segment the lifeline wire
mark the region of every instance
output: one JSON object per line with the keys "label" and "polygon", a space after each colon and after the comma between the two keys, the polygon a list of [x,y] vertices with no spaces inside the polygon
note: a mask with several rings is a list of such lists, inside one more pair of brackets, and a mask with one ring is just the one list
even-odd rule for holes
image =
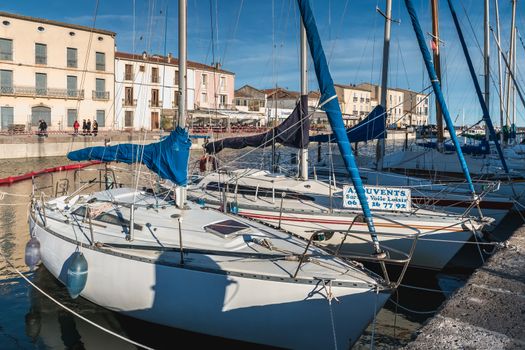
{"label": "lifeline wire", "polygon": [[75,316],[92,325],[107,333],[116,337],[124,341],[144,349],[151,350],[155,349],[150,347],[134,341],[112,331],[103,327],[81,315],[64,305],[45,292],[36,285],[30,280],[22,273],[6,258],[4,254],[0,250],[0,254],[6,263],[19,275],[29,284],[38,291],[56,304],[61,307]]}

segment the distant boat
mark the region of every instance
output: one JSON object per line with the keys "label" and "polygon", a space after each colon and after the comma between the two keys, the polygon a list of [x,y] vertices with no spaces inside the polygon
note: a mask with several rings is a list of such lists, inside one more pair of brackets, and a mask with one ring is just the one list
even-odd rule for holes
{"label": "distant boat", "polygon": [[[29,217],[31,238],[27,251],[28,259],[34,265],[41,259],[45,267],[67,287],[72,297],[81,296],[102,307],[137,318],[164,325],[225,338],[286,348],[321,349],[333,344],[337,348],[350,348],[390,296],[395,286],[352,261],[341,259],[292,235],[236,216],[223,213],[185,200],[190,142],[184,126],[185,106],[181,101],[179,125],[165,140],[145,146],[129,144],[107,147],[94,147],[68,153],[70,160],[92,159],[130,163],[141,162],[156,174],[175,184],[174,190],[156,191],[135,186],[115,188],[84,194],[94,182],[86,183],[79,191],[50,199],[33,199]],[[185,87],[186,47],[186,0],[179,0],[179,20],[180,86]],[[298,1],[303,8],[309,9],[308,1]],[[186,92],[182,87],[180,100],[184,102]]]}

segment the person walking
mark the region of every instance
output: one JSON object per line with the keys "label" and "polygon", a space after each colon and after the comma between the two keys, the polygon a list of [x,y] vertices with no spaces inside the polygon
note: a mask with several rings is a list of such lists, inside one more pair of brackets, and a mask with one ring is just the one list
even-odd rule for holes
{"label": "person walking", "polygon": [[42,120],[42,124],[41,125],[43,136],[47,137],[48,136],[47,131],[47,127],[48,127],[46,122],[44,121],[46,120]]}
{"label": "person walking", "polygon": [[83,135],[85,135],[87,130],[87,124],[85,119],[84,118],[82,127],[83,129]]}
{"label": "person walking", "polygon": [[87,134],[90,135],[91,133],[91,122],[89,118],[87,121],[86,128]]}
{"label": "person walking", "polygon": [[92,129],[93,127],[93,136],[97,136],[98,132],[98,123],[95,119],[93,122]]}
{"label": "person walking", "polygon": [[80,126],[78,120],[75,120],[73,126],[74,130],[74,134],[75,136],[78,135],[79,127]]}

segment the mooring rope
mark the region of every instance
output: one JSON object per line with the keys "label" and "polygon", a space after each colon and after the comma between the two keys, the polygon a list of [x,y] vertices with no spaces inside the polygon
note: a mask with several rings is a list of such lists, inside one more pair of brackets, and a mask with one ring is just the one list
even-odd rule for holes
{"label": "mooring rope", "polygon": [[99,329],[124,341],[131,344],[144,349],[151,350],[155,349],[150,347],[134,341],[121,335],[102,326],[90,320],[71,309],[61,303],[48,294],[40,288],[34,283],[30,280],[18,269],[9,261],[2,251],[0,251],[0,255],[7,264],[19,275],[30,285],[53,302],[70,313],[86,322]]}

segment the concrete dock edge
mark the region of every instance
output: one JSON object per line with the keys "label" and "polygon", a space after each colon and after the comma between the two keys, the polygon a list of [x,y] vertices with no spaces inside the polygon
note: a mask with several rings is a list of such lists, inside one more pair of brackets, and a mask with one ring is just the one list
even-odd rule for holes
{"label": "concrete dock edge", "polygon": [[475,271],[463,287],[457,290],[442,306],[436,316],[430,319],[417,333],[417,338],[412,342],[406,345],[403,349],[521,349],[525,349],[525,225],[517,229],[508,241],[508,247],[500,249],[486,261],[484,265]]}

